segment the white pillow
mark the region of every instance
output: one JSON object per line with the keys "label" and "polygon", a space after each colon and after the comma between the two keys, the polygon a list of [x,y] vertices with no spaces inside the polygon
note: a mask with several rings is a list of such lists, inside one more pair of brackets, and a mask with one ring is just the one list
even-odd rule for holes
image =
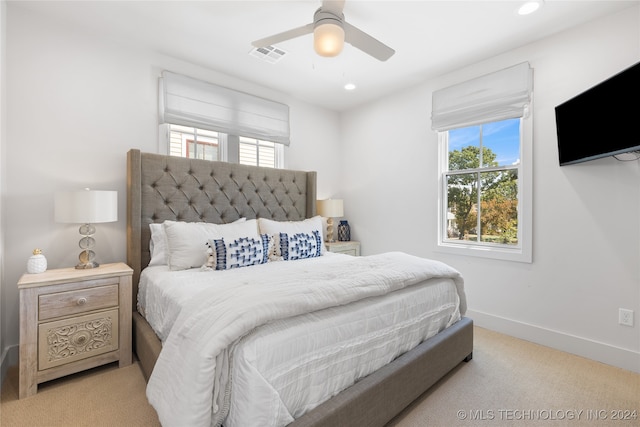
{"label": "white pillow", "polygon": [[[151,238],[149,243],[150,257],[149,266],[162,265],[168,265],[168,254],[166,234],[164,230],[163,223],[151,223],[149,225],[151,234]],[[232,223],[245,222],[246,218],[242,217]]]}
{"label": "white pillow", "polygon": [[167,248],[166,235],[162,223],[149,223],[151,237],[149,245],[151,257],[149,264],[149,266],[160,265],[167,265]]}
{"label": "white pillow", "polygon": [[163,226],[166,235],[168,254],[168,264],[171,270],[182,270],[202,266],[206,261],[206,246],[209,240],[224,238],[231,240],[241,237],[253,237],[259,240],[257,221],[253,219],[238,221],[228,224],[218,224],[199,222],[192,223],[175,221],[164,221]]}
{"label": "white pillow", "polygon": [[[316,256],[323,255],[326,251],[324,243],[322,217],[318,216],[300,221],[277,221],[261,218],[258,219],[258,225],[261,234],[266,234],[274,236],[275,240],[276,256],[284,258],[283,247],[290,256],[292,252],[288,250],[292,248],[294,252],[298,251],[294,245],[302,243],[308,256]],[[287,235],[288,241],[281,240],[281,232]],[[290,259],[297,259],[304,256],[300,255]]]}

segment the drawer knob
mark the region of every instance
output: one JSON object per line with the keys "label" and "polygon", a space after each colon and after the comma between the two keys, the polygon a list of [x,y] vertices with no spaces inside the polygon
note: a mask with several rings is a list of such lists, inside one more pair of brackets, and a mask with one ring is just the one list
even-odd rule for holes
{"label": "drawer knob", "polygon": [[82,297],[77,300],[77,305],[81,306],[86,304],[87,301],[85,297]]}

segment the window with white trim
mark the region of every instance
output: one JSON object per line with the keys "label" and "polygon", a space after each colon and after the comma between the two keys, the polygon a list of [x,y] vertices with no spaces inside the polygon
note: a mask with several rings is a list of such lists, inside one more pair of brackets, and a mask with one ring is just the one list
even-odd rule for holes
{"label": "window with white trim", "polygon": [[239,140],[239,164],[250,165],[265,167],[270,167],[279,168],[282,164],[282,145],[272,142],[252,138],[240,137]]}
{"label": "window with white trim", "polygon": [[434,129],[438,131],[440,184],[439,199],[438,249],[445,252],[498,259],[531,262],[531,228],[532,224],[531,159],[532,121],[530,112],[531,100],[532,71],[527,63],[435,92],[432,119]]}
{"label": "window with white trim", "polygon": [[521,144],[521,119],[517,118],[447,131],[442,133],[442,142],[446,147],[446,163],[443,173],[443,204],[446,208],[446,228],[442,233],[444,242],[455,243],[462,241],[466,243],[493,244],[517,246],[519,242],[518,223],[518,178],[521,174],[520,150]]}
{"label": "window with white trim", "polygon": [[169,137],[169,154],[175,156],[208,160],[221,160],[220,137],[218,132],[178,125],[173,125],[168,125]]}
{"label": "window with white trim", "polygon": [[168,153],[173,156],[193,158],[208,160],[225,161],[264,167],[283,168],[284,149],[282,144],[245,137],[239,137],[218,132],[178,125],[168,124],[167,128],[168,132]]}
{"label": "window with white trim", "polygon": [[159,102],[159,119],[161,127],[161,151],[165,151],[172,155],[201,159],[225,161],[257,166],[283,168],[284,145],[289,145],[289,107],[283,104],[167,71],[163,71],[160,79]]}

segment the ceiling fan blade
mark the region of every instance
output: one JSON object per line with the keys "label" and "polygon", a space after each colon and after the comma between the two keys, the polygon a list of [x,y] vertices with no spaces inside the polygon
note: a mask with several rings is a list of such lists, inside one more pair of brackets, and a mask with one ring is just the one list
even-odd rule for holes
{"label": "ceiling fan blade", "polygon": [[252,42],[252,45],[257,48],[275,45],[276,44],[288,40],[312,33],[315,25],[311,23],[304,26],[296,28],[283,32],[258,40]]}
{"label": "ceiling fan blade", "polygon": [[344,10],[345,0],[323,0],[321,8],[324,11],[331,12],[337,16],[341,16]]}
{"label": "ceiling fan blade", "polygon": [[374,38],[348,23],[344,21],[345,41],[357,48],[377,59],[381,61],[385,61],[391,57],[395,52],[395,50],[387,46],[383,43]]}

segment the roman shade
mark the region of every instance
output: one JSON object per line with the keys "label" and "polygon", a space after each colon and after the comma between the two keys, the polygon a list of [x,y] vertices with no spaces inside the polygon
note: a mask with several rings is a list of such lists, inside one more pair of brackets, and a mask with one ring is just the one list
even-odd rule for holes
{"label": "roman shade", "polygon": [[168,123],[193,127],[289,145],[290,140],[289,117],[289,107],[286,105],[168,71],[163,71],[160,80],[159,107],[160,123]]}
{"label": "roman shade", "polygon": [[514,66],[445,88],[435,91],[432,96],[432,129],[438,131],[444,131],[454,128],[458,128],[514,118],[527,116],[531,100],[533,85],[533,71],[528,62],[524,62]]}

